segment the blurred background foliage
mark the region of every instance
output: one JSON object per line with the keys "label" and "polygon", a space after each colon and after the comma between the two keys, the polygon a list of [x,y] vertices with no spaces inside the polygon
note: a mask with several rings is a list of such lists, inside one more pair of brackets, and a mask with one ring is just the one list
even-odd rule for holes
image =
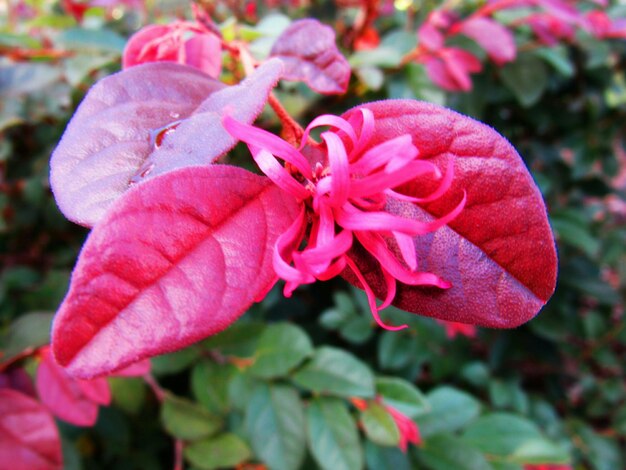
{"label": "blurred background foliage", "polygon": [[[421,63],[402,64],[402,56],[416,46],[416,29],[441,2],[398,0],[374,24],[382,42],[356,52],[348,38],[360,12],[359,2],[302,1],[249,3],[233,0],[229,2],[200,2],[219,24],[224,37],[247,40],[260,58],[291,19],[312,16],[334,26],[354,72],[349,93],[339,97],[320,97],[301,85],[285,84],[276,94],[301,124],[321,113],[340,112],[361,102],[387,98],[418,98],[442,104],[484,121],[506,136],[524,158],[544,195],[558,244],[560,271],[556,294],[536,319],[512,331],[479,330],[477,337],[448,337],[443,326],[433,320],[390,309],[395,322],[407,322],[412,328],[396,333],[374,328],[363,294],[341,280],[302,287],[286,300],[278,287],[227,331],[185,350],[152,360],[154,376],[167,395],[160,402],[142,378],[111,378],[114,404],[102,410],[94,428],[79,428],[60,422],[66,469],[170,469],[175,455],[172,437],[179,441],[188,468],[255,468],[253,461],[273,469],[340,468],[459,470],[519,470],[539,463],[570,464],[574,469],[617,470],[626,468],[626,333],[624,311],[626,268],[626,40],[597,38],[578,30],[576,40],[550,47],[537,44],[519,48],[518,59],[500,68],[485,62],[483,72],[473,75],[471,92],[445,92],[430,82]],[[0,329],[4,360],[46,343],[50,318],[66,292],[69,275],[87,231],[66,221],[56,208],[48,182],[48,159],[72,113],[91,83],[120,69],[120,56],[128,36],[142,25],[190,16],[189,3],[181,0],[80,2],[43,0],[7,0],[0,7]],[[418,424],[423,442],[404,453],[397,448],[401,437],[386,406],[398,410]],[[614,1],[606,10],[615,18],[626,18],[626,5]],[[479,1],[453,3],[465,15],[484,3]],[[516,29],[517,44],[529,44],[529,31]],[[260,118],[267,128],[279,124],[269,111]],[[355,397],[368,400],[367,408],[355,406]],[[36,359],[25,359],[27,370],[34,371]],[[594,2],[573,2],[591,8]]]}

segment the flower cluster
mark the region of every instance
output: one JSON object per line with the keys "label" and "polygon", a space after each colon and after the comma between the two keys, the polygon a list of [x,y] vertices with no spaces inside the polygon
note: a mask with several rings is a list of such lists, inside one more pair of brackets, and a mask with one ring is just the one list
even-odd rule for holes
{"label": "flower cluster", "polygon": [[[371,311],[377,323],[386,329],[397,330],[407,326],[387,326],[380,318],[378,312],[391,304],[395,296],[397,281],[410,285],[434,286],[444,289],[450,287],[449,282],[432,273],[418,271],[413,237],[430,233],[454,219],[465,206],[465,195],[452,211],[437,220],[424,222],[393,215],[384,210],[389,199],[417,203],[429,202],[442,196],[451,185],[454,171],[450,162],[444,174],[432,163],[419,158],[419,150],[414,146],[410,135],[404,135],[370,146],[376,125],[373,112],[363,108],[349,120],[330,115],[318,116],[305,130],[299,150],[267,131],[240,123],[226,115],[223,125],[233,136],[247,144],[257,165],[274,183],[301,203],[300,214],[288,230],[278,238],[274,248],[273,263],[277,276],[286,281],[284,292],[287,297],[300,285],[333,278],[348,268],[356,275],[367,295]],[[349,252],[356,239],[378,263],[386,281],[387,293],[382,305],[377,306],[374,293]],[[440,181],[436,190],[426,197],[418,198],[402,192],[401,185],[427,175]],[[322,144],[308,141],[311,131],[324,125],[334,129],[321,133]]]}

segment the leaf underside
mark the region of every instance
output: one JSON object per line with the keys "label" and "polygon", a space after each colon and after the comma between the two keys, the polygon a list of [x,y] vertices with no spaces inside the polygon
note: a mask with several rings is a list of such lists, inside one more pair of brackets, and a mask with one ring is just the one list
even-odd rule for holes
{"label": "leaf underside", "polygon": [[[419,270],[432,272],[452,282],[453,286],[446,290],[399,284],[394,304],[407,311],[441,319],[498,328],[516,327],[532,318],[548,300],[555,288],[557,264],[555,245],[542,197],[520,157],[511,145],[493,129],[468,117],[432,104],[410,100],[389,100],[363,105],[375,113],[376,131],[370,146],[403,134],[410,134],[422,158],[428,159],[443,169],[453,163],[455,177],[451,187],[443,197],[433,202],[417,206],[411,203],[390,201],[386,210],[411,218],[429,220],[440,217],[452,210],[462,197],[463,190],[467,192],[467,203],[461,214],[446,226],[431,234],[414,238]],[[386,291],[384,280],[375,263],[359,246],[352,250],[366,278],[380,299]],[[424,195],[433,189],[432,182],[418,180],[405,189],[416,195]],[[347,271],[342,274],[356,286],[360,283]],[[349,110],[344,117],[356,111]]]}
{"label": "leaf underside", "polygon": [[271,255],[276,239],[293,221],[298,211],[297,203],[288,197],[268,179],[231,166],[212,165],[177,170],[139,184],[118,201],[91,233],[81,253],[72,277],[70,289],[55,318],[52,334],[53,349],[58,362],[75,376],[90,377],[112,371],[143,358],[181,348],[226,328],[272,285],[275,278]]}
{"label": "leaf underside", "polygon": [[103,79],[90,90],[76,112],[51,158],[51,184],[57,203],[64,215],[74,222],[91,227],[102,218],[109,206],[134,183],[178,168],[212,163],[237,143],[221,125],[223,114],[230,114],[241,122],[251,123],[261,111],[270,92],[282,74],[283,66],[277,59],[266,63],[240,84],[230,87],[191,67],[167,62],[149,63],[133,67]]}
{"label": "leaf underside", "polygon": [[324,94],[342,94],[346,92],[350,76],[350,65],[338,49],[335,43],[335,34],[333,29],[313,19],[303,19],[292,23],[277,39],[270,53],[271,57],[281,58],[285,65],[284,79],[304,82],[317,92]]}

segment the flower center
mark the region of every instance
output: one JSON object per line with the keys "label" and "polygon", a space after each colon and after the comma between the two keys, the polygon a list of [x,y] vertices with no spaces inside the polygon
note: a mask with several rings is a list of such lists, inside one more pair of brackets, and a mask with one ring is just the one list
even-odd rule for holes
{"label": "flower center", "polygon": [[[332,278],[350,269],[360,282],[367,295],[370,308],[377,323],[384,328],[393,330],[405,328],[385,325],[379,317],[379,311],[390,305],[396,294],[396,281],[411,285],[422,285],[448,288],[451,284],[432,273],[419,272],[414,237],[432,232],[452,220],[463,209],[465,198],[449,213],[437,220],[426,222],[400,217],[384,210],[389,198],[412,204],[438,199],[451,186],[454,168],[450,162],[444,175],[434,164],[419,158],[419,152],[408,133],[376,145],[368,145],[375,132],[374,115],[363,107],[348,120],[333,115],[323,115],[313,120],[305,130],[300,148],[296,149],[275,135],[260,129],[240,123],[229,117],[224,118],[224,127],[235,137],[247,143],[258,166],[273,182],[302,203],[301,212],[288,230],[277,239],[272,262],[277,275],[285,281],[284,293],[288,297],[299,285]],[[361,244],[378,263],[387,288],[385,299],[378,307],[373,291],[355,262],[351,250],[354,241]],[[331,127],[320,134],[325,148],[325,162],[311,166],[302,151],[311,131],[318,127]],[[438,188],[427,197],[419,198],[401,192],[396,189],[426,174],[439,181]],[[277,159],[285,161],[283,167]]]}

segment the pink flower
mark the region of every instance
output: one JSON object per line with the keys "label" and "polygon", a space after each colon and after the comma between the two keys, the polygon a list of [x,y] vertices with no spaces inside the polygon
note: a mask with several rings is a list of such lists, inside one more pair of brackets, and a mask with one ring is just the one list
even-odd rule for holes
{"label": "pink flower", "polygon": [[422,441],[419,429],[415,422],[389,405],[383,405],[393,418],[400,435],[399,448],[404,452],[406,452],[408,448],[408,444],[411,443],[418,446]]}
{"label": "pink flower", "polygon": [[[381,396],[377,396],[374,401],[382,405],[391,416],[398,430],[400,436],[398,445],[402,452],[406,452],[408,449],[408,444],[420,445],[423,442],[417,424],[407,416],[390,406],[385,404]],[[369,402],[361,398],[352,397],[350,401],[359,411],[364,411],[369,407],[371,402]]]}
{"label": "pink flower", "polygon": [[599,39],[614,38],[626,38],[626,19],[621,19],[613,20],[604,11],[593,11],[586,14],[584,22],[584,27],[595,37]]}
{"label": "pink flower", "polygon": [[477,329],[475,325],[468,324],[457,322],[441,320],[437,319],[437,322],[444,326],[446,332],[446,336],[450,339],[454,338],[458,335],[465,336],[471,338],[475,338],[477,334]]}
{"label": "pink flower", "polygon": [[470,53],[462,49],[450,47],[451,48],[442,48],[437,51],[432,52],[428,52],[422,55],[419,60],[425,64],[427,74],[432,81],[442,88],[451,91],[470,91],[472,87],[472,83],[470,74],[482,71],[482,65],[477,57]]}
{"label": "pink flower", "polygon": [[524,470],[572,470],[572,467],[570,465],[560,464],[551,464],[546,463],[542,464],[524,464]]}
{"label": "pink flower", "polygon": [[[348,269],[357,277],[366,293],[371,311],[377,323],[385,329],[398,330],[407,326],[386,326],[377,313],[391,304],[396,292],[396,281],[411,285],[433,286],[444,289],[450,287],[450,283],[431,273],[419,271],[412,237],[432,232],[455,218],[464,207],[465,196],[451,212],[436,221],[424,222],[392,215],[383,209],[389,200],[416,202],[432,201],[444,194],[450,186],[453,176],[453,167],[450,163],[444,176],[433,163],[419,159],[418,149],[414,146],[410,135],[403,135],[377,144],[366,150],[375,131],[376,123],[372,112],[364,108],[347,120],[333,115],[321,115],[306,128],[299,150],[269,132],[239,122],[227,116],[223,121],[224,127],[234,136],[247,144],[258,166],[277,185],[301,203],[301,212],[289,229],[278,238],[274,248],[273,265],[277,276],[286,281],[284,292],[287,297],[300,285],[330,279]],[[387,293],[381,307],[377,306],[374,294],[349,252],[356,239],[378,263],[386,281]],[[427,197],[417,198],[402,193],[401,185],[427,175],[439,181],[438,188]],[[321,133],[322,144],[309,141],[311,130],[328,125],[332,129]],[[285,161],[285,167],[279,163],[279,159]],[[304,240],[307,246],[300,249]]]}
{"label": "pink flower", "polygon": [[561,39],[569,41],[573,40],[575,36],[575,28],[571,23],[560,18],[544,12],[545,13],[534,13],[525,18],[524,22],[528,23],[540,42],[548,46],[555,46]]}
{"label": "pink flower", "polygon": [[164,61],[178,63],[191,66],[203,71],[212,77],[216,78],[220,75],[222,63],[221,54],[221,40],[215,33],[199,23],[183,21],[178,21],[169,25],[150,25],[141,29],[130,38],[123,53],[123,69],[143,63]]}

